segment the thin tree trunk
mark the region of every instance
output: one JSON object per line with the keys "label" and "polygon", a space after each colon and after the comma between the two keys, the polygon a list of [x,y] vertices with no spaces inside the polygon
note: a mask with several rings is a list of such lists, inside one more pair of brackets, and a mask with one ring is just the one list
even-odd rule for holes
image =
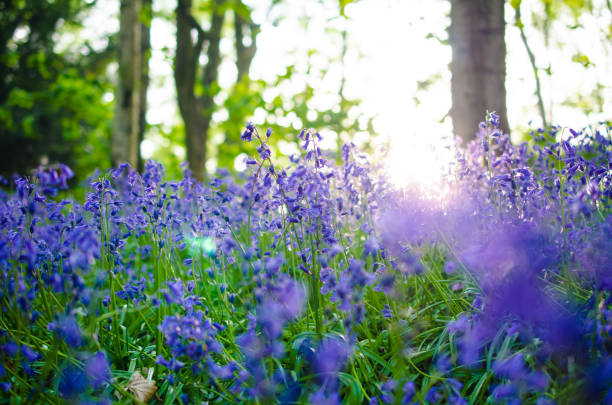
{"label": "thin tree trunk", "polygon": [[201,110],[198,106],[199,102],[195,101],[190,108],[190,112],[183,116],[185,124],[186,145],[187,159],[190,169],[193,171],[194,177],[202,181],[206,170],[206,145],[209,123],[204,122],[205,117]]}
{"label": "thin tree trunk", "polygon": [[[148,106],[147,103],[147,92],[149,84],[149,62],[151,55],[151,44],[150,40],[151,22],[153,17],[152,10],[152,4],[153,0],[142,0],[142,10],[141,15],[145,21],[141,21],[142,25],[141,50],[143,63],[140,73],[140,89],[139,87],[141,107],[139,111],[139,123],[138,146],[140,150],[140,145],[143,141],[145,132],[147,128],[146,114]],[[138,170],[142,172],[144,169],[144,163],[140,152],[138,152]]]}
{"label": "thin tree trunk", "polygon": [[[119,70],[116,94],[116,106],[114,124],[114,130],[111,143],[111,156],[113,164],[125,162],[130,163],[133,167],[138,168],[140,163],[139,147],[145,130],[146,92],[148,81],[148,58],[150,46],[149,30],[141,21],[141,12],[147,12],[147,8],[143,9],[143,0],[121,0],[120,11],[119,56]],[[144,1],[150,4],[150,0]]]}
{"label": "thin tree trunk", "polygon": [[454,133],[466,141],[474,138],[479,121],[483,121],[486,111],[496,111],[501,117],[501,127],[506,132],[510,131],[507,119],[505,82],[506,70],[505,60],[506,50],[504,36],[505,29],[504,10],[504,0],[451,0],[451,23],[449,31],[449,38],[452,49],[451,74],[452,107],[450,113],[453,123]]}
{"label": "thin tree trunk", "polygon": [[[191,13],[191,0],[178,0],[177,7],[177,42],[174,73],[178,99],[179,109],[185,125],[187,160],[195,178],[202,181],[205,174],[207,137],[214,108],[215,83],[217,79],[221,56],[219,48],[224,17],[224,13],[221,7],[213,7],[210,30],[204,32]],[[195,88],[199,66],[199,58],[206,42],[208,62],[203,69],[201,83],[203,90],[202,95],[196,95]],[[194,44],[191,33],[192,29],[198,34]]]}

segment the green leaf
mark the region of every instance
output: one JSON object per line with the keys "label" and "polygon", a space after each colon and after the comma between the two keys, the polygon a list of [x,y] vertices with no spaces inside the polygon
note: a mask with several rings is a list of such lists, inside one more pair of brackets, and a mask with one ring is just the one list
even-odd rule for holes
{"label": "green leaf", "polygon": [[340,8],[340,14],[345,17],[346,17],[345,10],[346,6],[349,4],[354,2],[356,0],[339,0]]}
{"label": "green leaf", "polygon": [[352,375],[342,372],[338,372],[338,377],[342,384],[350,388],[350,396],[356,400],[352,403],[362,403],[364,398],[362,390],[358,380]]}
{"label": "green leaf", "polygon": [[515,10],[519,8],[521,4],[522,0],[510,0],[510,4]]}
{"label": "green leaf", "polygon": [[579,52],[572,56],[572,61],[580,64],[584,67],[587,68],[595,66],[586,55]]}

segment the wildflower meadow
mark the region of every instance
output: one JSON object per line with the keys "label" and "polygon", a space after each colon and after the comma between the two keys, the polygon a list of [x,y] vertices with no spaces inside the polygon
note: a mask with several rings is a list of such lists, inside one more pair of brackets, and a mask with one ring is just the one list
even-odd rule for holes
{"label": "wildflower meadow", "polygon": [[74,184],[72,170],[64,165],[42,166],[29,176],[4,179],[0,199],[0,402],[14,404],[47,403],[96,404],[108,403],[197,404],[541,404],[612,403],[612,127],[606,122],[583,130],[555,127],[533,131],[527,141],[516,145],[499,129],[500,117],[492,113],[481,123],[475,141],[458,148],[435,197],[393,185],[355,145],[346,143],[337,157],[320,148],[321,136],[311,129],[299,132],[301,151],[285,166],[276,163],[267,141],[276,135],[248,124],[240,136],[251,154],[243,175],[219,170],[201,184],[185,165],[181,181],[167,180],[163,165],[149,160],[141,174],[126,164],[92,175],[86,184]]}

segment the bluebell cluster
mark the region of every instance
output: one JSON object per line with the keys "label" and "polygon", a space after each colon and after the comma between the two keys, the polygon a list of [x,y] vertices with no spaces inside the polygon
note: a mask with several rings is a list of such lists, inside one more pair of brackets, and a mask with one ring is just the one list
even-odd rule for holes
{"label": "bluebell cluster", "polygon": [[480,125],[476,140],[457,153],[453,173],[445,182],[451,190],[443,203],[431,203],[412,193],[392,194],[379,222],[385,246],[397,255],[407,268],[413,268],[414,256],[425,258],[433,246],[439,248],[444,258],[444,272],[453,278],[459,270],[463,276],[453,287],[473,294],[468,307],[457,310],[454,319],[445,326],[455,350],[453,357],[455,369],[500,380],[489,393],[471,394],[470,400],[488,397],[496,402],[578,403],[608,402],[611,397],[610,352],[609,279],[612,268],[608,259],[612,250],[610,205],[612,173],[612,145],[609,126],[602,125],[579,132],[564,127],[531,132],[531,141],[515,145],[498,128],[499,118],[493,113]]}
{"label": "bluebell cluster", "polygon": [[[441,186],[449,192],[436,200],[412,190],[396,189],[353,144],[343,146],[339,159],[320,148],[321,135],[306,129],[298,135],[301,151],[286,168],[275,164],[270,129],[262,136],[250,122],[240,137],[254,146],[243,176],[219,169],[206,185],[196,182],[186,166],[181,181],[166,180],[163,166],[150,160],[141,174],[126,164],[93,175],[84,186],[71,189],[74,173],[64,165],[41,167],[28,177],[14,176],[0,194],[0,304],[0,395],[17,403],[66,401],[81,404],[139,401],[131,378],[140,370],[156,388],[148,401],[183,403],[337,404],[342,403],[606,403],[612,399],[612,310],[612,216],[612,154],[611,127],[604,125],[579,131],[556,127],[532,132],[529,141],[515,145],[499,128],[499,116],[490,113],[478,129],[477,139],[458,151]],[[75,196],[85,193],[81,204]]]}

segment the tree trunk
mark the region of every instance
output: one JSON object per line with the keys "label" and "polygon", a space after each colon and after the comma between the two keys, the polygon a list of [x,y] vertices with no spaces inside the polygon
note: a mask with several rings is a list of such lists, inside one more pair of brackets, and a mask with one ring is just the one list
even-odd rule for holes
{"label": "tree trunk", "polygon": [[148,83],[148,63],[150,52],[150,43],[148,21],[146,24],[141,21],[141,17],[151,13],[151,0],[121,0],[120,11],[119,54],[119,65],[114,125],[114,129],[111,143],[111,157],[114,165],[126,162],[137,168],[141,167],[139,148],[145,131],[146,95]]}
{"label": "tree trunk", "polygon": [[501,117],[501,127],[505,132],[509,131],[507,116],[505,83],[506,69],[505,60],[506,50],[504,36],[505,29],[504,10],[504,0],[451,0],[451,23],[449,31],[449,38],[452,49],[451,72],[452,109],[450,113],[453,123],[454,133],[466,142],[475,137],[478,123],[484,120],[486,111],[496,111]]}
{"label": "tree trunk", "polygon": [[[203,30],[191,13],[191,0],[178,0],[177,7],[177,42],[174,73],[179,109],[185,125],[187,156],[187,161],[194,177],[199,180],[203,180],[205,174],[207,138],[214,106],[215,89],[220,61],[220,49],[221,29],[223,25],[224,15],[222,8],[213,7],[210,28],[207,32]],[[200,69],[199,58],[206,42],[208,63],[203,68],[200,85],[203,89],[201,96],[196,94],[195,89],[197,74]],[[198,34],[194,44],[192,37],[192,29]]]}
{"label": "tree trunk", "polygon": [[195,101],[186,114],[183,114],[185,125],[187,161],[194,175],[194,177],[201,181],[206,170],[205,166],[207,157],[206,150],[207,134],[209,123],[205,122],[205,117],[200,107],[198,109],[199,102]]}
{"label": "tree trunk", "polygon": [[[140,145],[143,141],[145,132],[147,128],[146,114],[147,110],[147,93],[149,82],[149,62],[151,55],[151,45],[150,38],[151,22],[153,17],[152,8],[152,4],[153,0],[142,0],[142,10],[141,15],[145,21],[142,21],[141,49],[143,64],[140,73],[140,95],[141,107],[139,111],[139,123],[138,146],[140,150]],[[144,163],[139,149],[137,168],[141,173],[144,169]]]}

